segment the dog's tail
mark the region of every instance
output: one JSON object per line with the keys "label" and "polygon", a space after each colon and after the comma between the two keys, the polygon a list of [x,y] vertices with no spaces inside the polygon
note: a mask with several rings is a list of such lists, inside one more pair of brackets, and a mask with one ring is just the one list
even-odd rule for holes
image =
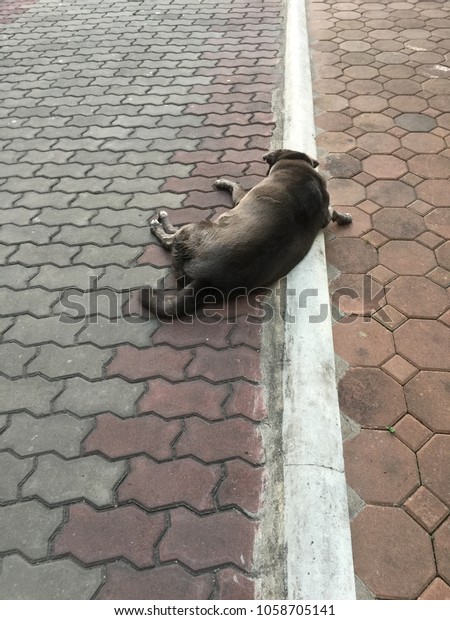
{"label": "dog's tail", "polygon": [[193,281],[168,299],[165,296],[164,291],[149,288],[141,290],[141,304],[159,319],[176,318],[194,315],[197,307],[201,305],[208,292],[199,282]]}

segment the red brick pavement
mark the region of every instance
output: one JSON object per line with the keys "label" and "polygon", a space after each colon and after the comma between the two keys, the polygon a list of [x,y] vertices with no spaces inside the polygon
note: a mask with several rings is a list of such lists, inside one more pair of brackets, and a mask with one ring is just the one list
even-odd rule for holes
{"label": "red brick pavement", "polygon": [[448,4],[436,1],[368,2],[362,0],[340,3],[309,0],[308,11],[313,66],[317,139],[320,159],[331,179],[330,188],[333,205],[353,212],[353,226],[328,233],[327,252],[331,278],[330,289],[335,311],[334,342],[342,373],[338,389],[346,431],[344,445],[347,480],[352,490],[351,499],[353,550],[360,597],[388,599],[450,599],[450,379],[449,296],[449,242],[450,144],[448,59],[450,48],[450,14]]}

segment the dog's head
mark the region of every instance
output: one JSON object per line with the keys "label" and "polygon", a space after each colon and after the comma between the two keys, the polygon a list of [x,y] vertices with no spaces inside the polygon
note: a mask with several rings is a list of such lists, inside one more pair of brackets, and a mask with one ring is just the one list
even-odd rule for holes
{"label": "dog's head", "polygon": [[319,162],[306,154],[302,152],[285,149],[279,149],[270,152],[263,156],[263,160],[269,165],[268,175],[274,164],[281,160],[302,160],[310,164],[314,168],[318,168]]}

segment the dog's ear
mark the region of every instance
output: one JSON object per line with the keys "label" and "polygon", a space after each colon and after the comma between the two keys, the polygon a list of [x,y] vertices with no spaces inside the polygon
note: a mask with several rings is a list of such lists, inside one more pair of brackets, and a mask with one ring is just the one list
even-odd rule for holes
{"label": "dog's ear", "polygon": [[278,159],[282,151],[280,150],[276,150],[268,153],[263,156],[263,160],[270,166],[268,167],[272,167],[273,165]]}

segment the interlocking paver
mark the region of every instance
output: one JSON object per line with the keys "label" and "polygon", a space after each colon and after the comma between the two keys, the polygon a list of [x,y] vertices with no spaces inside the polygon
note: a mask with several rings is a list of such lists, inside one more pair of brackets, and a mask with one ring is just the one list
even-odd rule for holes
{"label": "interlocking paver", "polygon": [[13,340],[26,345],[54,342],[63,346],[72,344],[75,334],[81,330],[82,326],[78,321],[71,322],[70,318],[63,322],[60,321],[58,317],[37,318],[27,315],[21,315],[16,318],[14,326],[9,330],[4,337],[5,342]]}
{"label": "interlocking paver", "polygon": [[63,388],[62,382],[51,382],[39,377],[27,377],[10,380],[0,376],[0,385],[2,394],[2,398],[0,402],[0,413],[7,413],[15,411],[26,410],[35,415],[45,415],[50,413],[51,404],[55,397],[60,393]]}
{"label": "interlocking paver", "polygon": [[76,375],[81,375],[86,378],[91,379],[100,379],[103,375],[103,368],[113,355],[112,349],[100,349],[89,344],[79,345],[75,347],[65,348],[52,344],[45,344],[40,347],[38,354],[27,368],[29,374],[39,373],[50,378],[55,378]]}
{"label": "interlocking paver", "polygon": [[111,378],[106,381],[90,382],[82,378],[74,377],[66,381],[64,390],[56,400],[54,404],[55,411],[68,411],[82,417],[110,411],[121,417],[129,417],[135,414],[136,403],[144,391],[144,385],[140,383],[131,384],[120,378]]}
{"label": "interlocking paver", "polygon": [[0,466],[2,473],[0,481],[0,502],[6,502],[18,499],[18,486],[31,471],[33,467],[33,460],[18,458],[12,454],[7,452],[2,452],[0,455]]}
{"label": "interlocking paver", "polygon": [[31,358],[35,357],[36,351],[34,347],[23,347],[17,344],[18,343],[4,343],[0,345],[0,372],[5,375],[12,378],[21,377],[24,373],[24,368]]}
{"label": "interlocking paver", "polygon": [[[62,522],[63,518],[63,508],[48,508],[35,500],[26,502],[0,507],[0,550],[4,552],[19,551],[30,559],[41,559],[47,556],[49,539]],[[12,522],[15,527],[9,527]]]}
{"label": "interlocking paver", "polygon": [[145,570],[135,571],[125,564],[117,563],[108,565],[106,582],[98,594],[97,599],[116,600],[204,600],[209,598],[213,591],[214,586],[212,574],[208,573],[194,576],[176,563],[169,566],[161,566],[152,570]]}
{"label": "interlocking paver", "polygon": [[36,418],[26,413],[19,413],[12,416],[11,423],[0,436],[0,449],[12,449],[17,455],[26,456],[47,452],[54,451],[67,458],[78,456],[81,450],[81,442],[92,427],[92,422],[87,420],[80,420],[73,416],[62,414]]}
{"label": "interlocking paver", "polygon": [[68,290],[66,289],[89,290],[95,288],[95,284],[102,271],[99,269],[91,269],[84,266],[77,266],[59,267],[52,265],[44,265],[40,267],[38,274],[34,276],[30,282],[30,286],[35,287],[42,287],[49,290]]}
{"label": "interlocking paver", "polygon": [[[3,315],[29,314],[39,318],[51,315],[51,308],[58,298],[58,293],[46,291],[42,289],[12,290],[4,287],[1,292],[2,298],[2,304],[0,312]],[[26,277],[32,277],[35,271],[31,269],[31,275],[27,276],[26,271],[23,275]],[[21,275],[19,271],[19,279],[15,283],[21,285],[20,278]],[[13,271],[10,276],[14,276]],[[2,270],[7,268],[3,266]]]}
{"label": "interlocking paver", "polygon": [[69,508],[69,515],[68,520],[54,541],[54,555],[58,556],[69,553],[85,564],[89,564],[121,557],[125,558],[140,568],[155,566],[154,547],[165,528],[165,519],[163,513],[155,514],[149,514],[135,506],[125,506],[114,509],[99,512],[85,504],[79,504]]}
{"label": "interlocking paver", "polygon": [[19,263],[30,266],[46,264],[47,263],[59,266],[63,266],[70,265],[73,258],[79,251],[79,247],[71,247],[61,244],[54,244],[37,246],[31,243],[24,243],[19,246],[17,250],[9,259],[9,264]]}
{"label": "interlocking paver", "polygon": [[177,351],[171,347],[161,346],[141,350],[128,346],[122,346],[117,349],[116,357],[109,363],[107,369],[107,376],[119,375],[131,380],[141,379],[161,376],[171,381],[178,381],[184,379],[184,370],[186,366],[192,359],[192,353],[188,350]]}
{"label": "interlocking paver", "polygon": [[73,500],[86,499],[99,508],[114,504],[114,488],[125,473],[125,462],[109,462],[97,455],[87,456],[66,461],[55,454],[48,454],[38,457],[36,470],[26,481],[22,488],[23,498],[38,497],[49,504],[58,504]]}
{"label": "interlocking paver", "polygon": [[89,321],[86,327],[78,336],[78,342],[83,343],[92,343],[100,347],[110,347],[125,343],[129,343],[137,347],[143,347],[150,345],[150,338],[153,332],[156,328],[156,321],[152,320],[148,321],[137,320],[132,320],[131,317],[117,318],[107,318],[102,316],[98,316],[93,320]]}
{"label": "interlocking paver", "polygon": [[83,600],[91,598],[98,589],[102,582],[101,568],[86,569],[69,559],[41,563],[37,565],[30,564],[24,559],[17,555],[9,555],[2,558],[1,562],[0,585],[0,598],[4,600]]}

